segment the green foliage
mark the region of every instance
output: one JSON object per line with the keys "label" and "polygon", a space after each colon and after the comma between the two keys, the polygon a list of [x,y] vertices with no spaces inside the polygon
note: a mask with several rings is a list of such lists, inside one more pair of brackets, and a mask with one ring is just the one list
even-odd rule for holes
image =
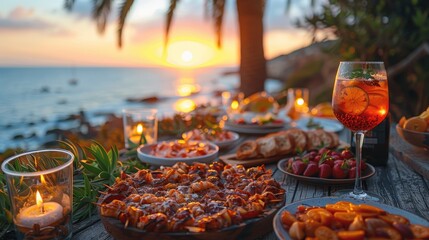
{"label": "green foliage", "polygon": [[[402,1],[379,0],[371,1],[331,0],[321,6],[321,10],[306,18],[303,22],[298,22],[299,26],[309,27],[315,34],[324,32],[339,39],[337,47],[342,60],[365,60],[372,61],[376,60],[384,62],[388,70],[403,60],[424,43],[429,41],[429,1],[424,0]],[[389,76],[389,86],[391,98],[391,105],[395,121],[402,115],[410,116],[418,114],[429,105],[429,86],[428,82],[429,74],[429,59],[427,55],[408,66],[405,70],[394,76]]]}
{"label": "green foliage", "polygon": [[106,185],[112,185],[115,181],[116,177],[118,177],[121,171],[132,172],[137,168],[144,168],[136,159],[128,159],[128,161],[124,162],[119,161],[119,153],[116,147],[114,146],[108,151],[99,143],[93,140],[93,144],[90,147],[86,148],[87,154],[80,145],[69,142],[71,141],[60,142],[75,155],[75,172],[73,188],[74,194],[73,208],[74,220],[77,221],[90,217],[95,212],[98,192],[104,190]]}

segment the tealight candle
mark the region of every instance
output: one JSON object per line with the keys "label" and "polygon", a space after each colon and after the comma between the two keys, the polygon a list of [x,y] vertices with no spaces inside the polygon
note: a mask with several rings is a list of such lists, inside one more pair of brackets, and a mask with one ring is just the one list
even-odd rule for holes
{"label": "tealight candle", "polygon": [[306,113],[308,111],[308,107],[307,104],[303,98],[300,97],[295,100],[295,110],[298,112],[302,113]]}
{"label": "tealight candle", "polygon": [[157,139],[158,125],[156,115],[157,111],[156,109],[142,110],[124,109],[123,112],[124,116],[123,116],[125,147],[130,148],[137,147],[134,145],[148,144],[156,143]]}
{"label": "tealight candle", "polygon": [[[25,239],[70,239],[72,232],[72,209],[73,197],[72,193],[73,185],[73,167],[74,155],[70,151],[59,149],[44,149],[22,153],[14,156],[7,159],[2,163],[1,168],[6,177],[11,205],[12,214],[15,226],[16,239],[20,240]],[[25,168],[16,168],[17,165],[26,166]]]}
{"label": "tealight candle", "polygon": [[139,145],[145,142],[143,140],[144,135],[143,130],[143,126],[142,124],[138,124],[134,131],[134,134],[128,139],[132,142]]}
{"label": "tealight candle", "polygon": [[36,196],[36,204],[29,207],[21,210],[21,211],[17,216],[17,223],[22,226],[28,228],[33,228],[34,224],[39,224],[40,227],[44,227],[54,223],[60,220],[63,216],[63,207],[59,204],[55,202],[48,202],[44,203],[39,191],[37,191]]}

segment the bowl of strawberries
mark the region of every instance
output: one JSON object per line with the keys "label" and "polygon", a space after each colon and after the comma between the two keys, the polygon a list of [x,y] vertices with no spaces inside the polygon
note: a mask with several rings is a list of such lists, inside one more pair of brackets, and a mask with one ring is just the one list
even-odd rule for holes
{"label": "bowl of strawberries", "polygon": [[[353,184],[356,176],[356,160],[352,152],[348,148],[340,150],[335,150],[327,148],[322,148],[320,149],[311,150],[301,154],[288,158],[282,160],[278,162],[278,168],[287,175],[302,181],[319,184],[329,184],[333,185],[340,184]],[[372,177],[375,173],[375,168],[364,161],[361,161],[361,179],[364,180]]]}

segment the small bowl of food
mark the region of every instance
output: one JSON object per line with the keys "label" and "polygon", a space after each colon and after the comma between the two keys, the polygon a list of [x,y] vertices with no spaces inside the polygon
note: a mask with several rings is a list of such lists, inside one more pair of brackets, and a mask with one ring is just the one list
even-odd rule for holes
{"label": "small bowl of food", "polygon": [[211,142],[215,144],[220,148],[227,148],[234,145],[239,139],[239,134],[235,133],[235,132],[223,130],[205,129],[193,129],[193,130],[186,132],[182,134],[182,138],[187,141],[191,140],[198,141],[207,141]]}
{"label": "small bowl of food", "polygon": [[162,165],[167,166],[171,166],[178,162],[192,163],[194,162],[209,163],[213,161],[217,158],[219,147],[211,142],[201,141],[194,141],[176,140],[171,141],[167,141],[161,142],[155,144],[145,145],[140,146],[137,150],[138,157],[141,161],[149,164],[158,166]]}
{"label": "small bowl of food", "polygon": [[423,112],[422,115],[413,117],[407,119],[403,117],[396,126],[396,130],[401,137],[407,142],[412,145],[420,148],[424,148],[429,151],[429,125],[426,119],[422,118]]}

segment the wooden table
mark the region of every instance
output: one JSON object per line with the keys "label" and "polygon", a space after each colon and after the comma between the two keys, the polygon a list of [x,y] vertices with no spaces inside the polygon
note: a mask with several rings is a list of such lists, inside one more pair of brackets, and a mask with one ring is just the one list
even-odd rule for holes
{"label": "wooden table", "polygon": [[[385,204],[390,205],[406,210],[429,220],[429,178],[425,178],[406,164],[413,159],[429,162],[429,151],[425,151],[417,150],[400,139],[395,130],[392,127],[390,141],[390,150],[388,164],[386,167],[376,167],[376,175],[364,182],[364,189],[377,193],[385,198]],[[329,196],[335,191],[344,188],[350,188],[354,186],[337,186],[313,185],[298,181],[291,177],[287,177],[278,169],[276,164],[270,164],[266,167],[273,170],[274,178],[281,183],[282,187],[286,190],[286,204],[292,203],[304,199],[318,197]],[[105,230],[98,216],[94,216],[73,226],[73,239],[112,239]],[[272,232],[267,235],[258,239],[277,239],[276,234]],[[241,135],[241,142],[248,139],[256,138],[256,136],[248,135]],[[222,151],[220,154],[234,153],[237,146],[227,151]],[[343,139],[346,139],[347,132],[345,131],[340,134]]]}

